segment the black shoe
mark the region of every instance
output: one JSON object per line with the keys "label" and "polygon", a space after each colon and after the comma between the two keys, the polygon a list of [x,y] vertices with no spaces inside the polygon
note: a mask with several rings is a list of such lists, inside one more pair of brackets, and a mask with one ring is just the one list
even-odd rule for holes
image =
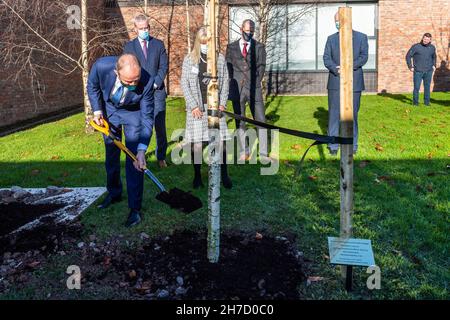
{"label": "black shoe", "polygon": [[222,182],[223,186],[227,189],[231,189],[232,187],[232,182],[228,175],[224,176],[222,176]]}
{"label": "black shoe", "polygon": [[201,177],[195,177],[193,181],[193,188],[196,189],[197,189],[204,186],[202,182]]}
{"label": "black shoe", "polygon": [[140,223],[142,219],[141,217],[141,213],[137,210],[133,209],[131,209],[127,220],[125,224],[126,228],[134,226]]}
{"label": "black shoe", "polygon": [[121,196],[115,197],[113,197],[109,194],[108,194],[101,204],[96,207],[99,209],[105,209],[109,207],[110,205],[121,201],[122,199],[122,197]]}

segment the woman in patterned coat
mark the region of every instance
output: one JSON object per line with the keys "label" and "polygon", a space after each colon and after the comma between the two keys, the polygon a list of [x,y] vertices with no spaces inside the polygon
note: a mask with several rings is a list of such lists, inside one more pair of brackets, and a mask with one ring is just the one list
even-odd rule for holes
{"label": "woman in patterned coat", "polygon": [[[207,32],[205,27],[201,27],[197,33],[195,41],[191,52],[185,58],[183,63],[181,79],[181,85],[184,95],[186,103],[186,128],[184,142],[191,143],[192,149],[192,161],[194,165],[194,174],[193,187],[198,188],[203,186],[201,175],[201,167],[203,143],[209,141],[207,106],[207,89],[209,78],[203,77],[207,70]],[[224,56],[219,53],[217,66],[218,70],[219,96],[219,111],[225,110],[228,97],[229,85],[229,79],[227,67]],[[232,183],[227,172],[225,141],[222,143],[223,155],[221,167],[221,172],[222,182],[225,188],[232,188]],[[220,137],[222,141],[230,139],[225,116],[222,116],[219,121],[220,129]]]}

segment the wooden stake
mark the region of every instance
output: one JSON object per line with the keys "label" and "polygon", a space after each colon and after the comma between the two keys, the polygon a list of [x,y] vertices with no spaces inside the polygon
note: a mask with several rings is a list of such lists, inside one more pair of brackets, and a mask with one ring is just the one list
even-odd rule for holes
{"label": "wooden stake", "polygon": [[[341,137],[353,137],[353,56],[352,33],[352,12],[350,7],[341,7],[339,10],[339,17],[340,27],[339,31],[340,43],[340,133]],[[340,238],[350,238],[352,234],[353,193],[353,145],[341,145],[340,178],[340,195],[341,199],[340,234]],[[351,282],[351,270],[347,273],[347,267],[343,266],[341,270],[342,276]]]}
{"label": "wooden stake", "polygon": [[217,263],[219,259],[220,247],[220,161],[222,154],[220,150],[221,139],[218,134],[219,126],[219,118],[217,113],[219,105],[219,92],[217,74],[217,15],[219,4],[218,0],[210,0],[208,4],[208,21],[207,25],[208,41],[207,68],[207,72],[211,78],[208,87],[207,97],[208,103],[208,111],[212,113],[208,117],[209,139],[208,152],[209,168],[208,191],[208,247],[207,251],[208,259],[211,263]]}

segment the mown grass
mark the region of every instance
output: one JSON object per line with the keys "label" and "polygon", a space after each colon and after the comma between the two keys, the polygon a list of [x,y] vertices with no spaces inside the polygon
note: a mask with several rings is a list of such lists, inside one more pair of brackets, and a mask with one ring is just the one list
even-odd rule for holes
{"label": "mown grass", "polygon": [[[222,230],[238,230],[276,234],[291,233],[296,234],[298,246],[313,263],[311,275],[325,277],[322,281],[299,285],[299,289],[307,299],[449,299],[448,286],[450,282],[449,236],[450,232],[449,212],[450,187],[448,181],[450,157],[450,93],[432,93],[432,107],[412,107],[409,95],[363,95],[360,113],[360,136],[359,151],[355,158],[355,211],[353,217],[354,237],[371,239],[376,263],[381,269],[381,290],[367,290],[366,285],[367,275],[364,268],[355,268],[355,290],[351,293],[345,292],[338,267],[331,266],[328,259],[327,237],[339,235],[339,158],[328,155],[326,148],[319,146],[311,150],[298,177],[294,174],[300,157],[311,141],[280,134],[280,169],[276,175],[260,176],[260,165],[230,165],[230,175],[234,184],[231,190],[221,189],[221,218]],[[79,114],[62,120],[0,138],[0,188],[15,185],[27,187],[44,187],[48,185],[74,186],[101,186],[105,184],[104,149],[100,134],[88,135],[84,134],[83,115]],[[80,217],[86,227],[85,235],[94,233],[102,239],[119,233],[134,240],[142,230],[151,235],[167,234],[180,229],[202,230],[207,226],[207,188],[194,191],[204,202],[205,208],[188,215],[172,210],[153,198],[157,192],[151,182],[146,182],[143,208],[145,218],[142,224],[133,229],[124,229],[123,224],[128,212],[126,201],[101,212],[92,207]],[[266,115],[269,121],[280,126],[318,133],[326,133],[327,121],[327,97],[276,97],[269,99]],[[166,186],[191,190],[193,171],[190,165],[172,165],[163,170],[156,167],[154,151],[149,153],[149,166]],[[174,129],[183,128],[185,120],[184,99],[172,98],[168,100],[167,118],[169,138]],[[60,275],[61,279],[66,278],[64,264],[55,262],[39,273],[39,280]],[[24,293],[17,292],[2,298],[22,297]],[[36,298],[33,289],[29,288],[25,296]],[[207,167],[203,166],[202,172],[206,183]],[[168,151],[169,155],[176,143],[172,143]],[[156,148],[153,138],[150,150]],[[230,121],[230,128],[234,128],[234,123]]]}

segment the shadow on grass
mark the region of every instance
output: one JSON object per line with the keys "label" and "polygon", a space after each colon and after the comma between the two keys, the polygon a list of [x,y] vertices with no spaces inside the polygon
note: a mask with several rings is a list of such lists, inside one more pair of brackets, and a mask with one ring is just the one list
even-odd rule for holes
{"label": "shadow on grass", "polygon": [[399,94],[383,93],[379,93],[378,96],[385,97],[399,101],[403,103],[410,104],[412,104],[412,98],[409,96],[404,95],[406,94]]}
{"label": "shadow on grass", "polygon": [[[384,292],[389,296],[397,285],[403,287],[394,295],[401,298],[405,288],[413,288],[419,280],[430,287],[440,289],[448,279],[449,262],[441,253],[449,251],[448,236],[449,225],[445,203],[449,193],[447,164],[445,159],[416,160],[364,161],[357,159],[355,163],[355,202],[353,218],[354,238],[371,238],[377,264],[384,270],[382,274],[399,280],[394,284],[386,284]],[[329,262],[323,261],[323,255],[328,254],[326,237],[339,235],[339,163],[337,159],[321,161],[307,160],[298,177],[294,177],[294,171],[299,161],[281,160],[279,173],[272,176],[260,176],[260,165],[231,165],[229,170],[233,185],[232,190],[221,189],[221,223],[223,230],[262,231],[274,234],[295,234],[300,250],[308,250],[307,256],[315,263],[329,269]],[[173,210],[154,200],[157,190],[148,180],[145,184],[143,209],[145,217],[141,225],[127,231],[122,226],[127,210],[125,201],[110,210],[99,212],[93,206],[81,218],[89,230],[107,236],[123,232],[133,237],[144,231],[151,235],[168,233],[182,229],[204,229],[207,222],[207,187],[192,192],[203,200],[204,208],[188,215]],[[103,163],[98,161],[56,162],[0,163],[0,187],[19,185],[23,187],[44,187],[50,184],[69,187],[82,186],[104,186],[105,174]],[[152,162],[149,166],[165,185],[190,191],[193,173],[190,165],[172,165],[162,171]],[[205,185],[207,185],[207,165],[202,165],[202,172]],[[408,276],[398,276],[398,267]],[[386,290],[390,285],[392,290]]]}
{"label": "shadow on grass", "polygon": [[[383,93],[379,93],[378,96],[385,97],[399,101],[406,104],[411,104],[412,106],[412,100],[411,95],[399,94]],[[447,107],[450,107],[450,99],[448,100],[442,100],[436,99],[431,97],[430,100],[431,104],[439,105]],[[419,101],[423,101],[423,93],[421,93],[419,99]]]}

